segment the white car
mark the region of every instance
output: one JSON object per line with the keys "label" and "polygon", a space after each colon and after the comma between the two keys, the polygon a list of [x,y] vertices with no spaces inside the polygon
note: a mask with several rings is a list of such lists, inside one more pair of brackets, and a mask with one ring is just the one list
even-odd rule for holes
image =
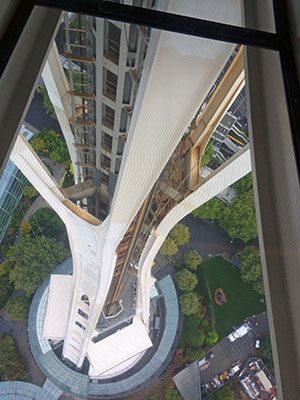
{"label": "white car", "polygon": [[247,322],[246,322],[234,331],[230,333],[227,337],[231,342],[234,342],[235,340],[244,336],[252,329],[249,323]]}

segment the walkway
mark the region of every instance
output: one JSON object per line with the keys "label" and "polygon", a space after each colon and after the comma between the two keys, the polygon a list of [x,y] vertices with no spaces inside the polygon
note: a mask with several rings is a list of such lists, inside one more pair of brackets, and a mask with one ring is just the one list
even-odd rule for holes
{"label": "walkway", "polygon": [[41,388],[31,383],[15,381],[11,382],[0,382],[0,400],[57,400],[63,392],[56,387],[47,379],[42,389]]}

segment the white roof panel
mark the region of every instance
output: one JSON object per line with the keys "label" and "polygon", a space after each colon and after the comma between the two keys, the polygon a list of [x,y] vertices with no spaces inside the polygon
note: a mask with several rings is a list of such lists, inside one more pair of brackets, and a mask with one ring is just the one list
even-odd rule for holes
{"label": "white roof panel", "polygon": [[70,305],[72,297],[73,285],[73,276],[69,275],[51,275],[49,290],[46,313],[43,332],[43,336],[49,339],[61,340],[65,338],[69,317]]}
{"label": "white roof panel", "polygon": [[152,346],[152,343],[144,326],[140,318],[134,317],[132,324],[125,328],[111,335],[96,343],[92,342],[89,343],[87,352],[90,363],[89,376],[95,377],[107,371],[133,357]]}

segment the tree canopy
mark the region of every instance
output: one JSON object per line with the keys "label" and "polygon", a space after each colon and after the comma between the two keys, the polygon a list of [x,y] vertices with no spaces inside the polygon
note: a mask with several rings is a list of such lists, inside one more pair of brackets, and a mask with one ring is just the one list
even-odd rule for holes
{"label": "tree canopy", "polygon": [[24,235],[25,234],[27,234],[31,232],[31,227],[29,223],[24,221],[21,224],[20,229],[20,233]]}
{"label": "tree canopy", "polygon": [[225,207],[224,203],[219,199],[219,198],[215,197],[210,200],[204,204],[193,211],[193,216],[201,218],[214,220],[219,218],[223,211],[224,211]]}
{"label": "tree canopy", "polygon": [[202,154],[201,162],[201,166],[207,165],[210,161],[213,155],[213,142],[211,141],[210,140],[206,147],[203,156]]}
{"label": "tree canopy", "polygon": [[65,229],[65,225],[57,214],[51,209],[43,208],[36,211],[33,217],[31,218],[30,223],[34,232],[39,234],[43,233],[42,234],[48,237],[55,237]]}
{"label": "tree canopy", "polygon": [[232,384],[230,383],[217,390],[216,394],[217,400],[234,400],[234,394],[232,390],[231,389]]}
{"label": "tree canopy", "polygon": [[252,172],[250,172],[242,178],[233,184],[232,187],[236,190],[237,194],[241,194],[248,191],[253,188],[252,176]]}
{"label": "tree canopy", "polygon": [[40,155],[48,156],[54,161],[58,161],[65,165],[66,168],[69,168],[70,164],[70,157],[66,143],[62,140],[60,136],[52,130],[48,130],[45,128],[43,128],[34,139],[31,140],[30,143],[34,149]]}
{"label": "tree canopy", "polygon": [[65,249],[63,243],[57,243],[54,238],[47,238],[42,237],[32,238],[26,234],[20,241],[10,248],[8,261],[10,273],[9,274],[10,281],[14,283],[15,289],[23,288],[27,296],[33,294],[47,276],[50,271],[60,262],[65,258]]}
{"label": "tree canopy", "polygon": [[219,337],[216,331],[212,330],[214,331],[209,331],[206,333],[205,340],[205,344],[209,347],[213,346],[217,341],[218,341]]}
{"label": "tree canopy", "polygon": [[192,361],[195,361],[203,358],[205,354],[205,352],[202,348],[192,347],[191,348],[187,348],[186,353],[187,357]]}
{"label": "tree canopy", "polygon": [[32,198],[38,195],[38,193],[36,189],[32,186],[30,185],[26,185],[24,188],[24,195],[29,198]]}
{"label": "tree canopy", "polygon": [[200,348],[203,344],[205,340],[205,336],[203,332],[199,329],[195,328],[191,329],[187,329],[185,327],[182,334],[183,338],[181,342],[186,348]]}
{"label": "tree canopy", "polygon": [[27,317],[29,310],[30,306],[30,302],[28,298],[24,295],[20,295],[10,299],[8,303],[8,313],[10,318],[14,320],[25,320]]}
{"label": "tree canopy", "polygon": [[[6,304],[9,298],[13,291],[13,285],[10,281],[8,275],[4,273],[1,273],[0,276],[0,309],[2,309]],[[1,268],[2,266],[2,264],[5,263],[5,270],[7,267],[7,261],[3,261],[5,262],[1,263]]]}
{"label": "tree canopy", "polygon": [[166,389],[165,392],[165,400],[182,400],[182,398],[179,393],[178,393],[176,389]]}
{"label": "tree canopy", "polygon": [[183,294],[179,297],[179,301],[181,309],[181,312],[185,315],[189,315],[197,313],[198,310],[200,305],[199,300],[199,299],[196,293],[192,292],[188,292],[188,293]]}
{"label": "tree canopy", "polygon": [[13,337],[7,334],[7,335],[0,337],[0,366],[1,376],[3,372],[4,373],[8,381],[19,381],[19,380],[23,381],[28,379],[28,371],[26,366],[17,351],[14,339]]}
{"label": "tree canopy", "polygon": [[200,318],[199,318],[195,315],[192,314],[184,317],[184,329],[190,330],[188,329],[198,328],[198,327],[200,324]]}
{"label": "tree canopy", "polygon": [[176,274],[176,279],[178,287],[181,291],[186,292],[190,292],[194,289],[198,282],[196,275],[191,272],[187,269],[179,270]]}
{"label": "tree canopy", "polygon": [[196,270],[198,266],[202,263],[202,258],[200,254],[195,250],[193,250],[188,253],[185,254],[184,259],[184,263],[186,266],[188,268],[192,270]]}
{"label": "tree canopy", "polygon": [[188,242],[190,234],[189,233],[189,228],[184,225],[179,223],[173,227],[169,234],[169,237],[174,240],[177,246],[179,245],[183,245],[187,242]]}
{"label": "tree canopy", "polygon": [[268,368],[273,370],[274,368],[273,358],[272,349],[271,345],[270,336],[265,336],[260,338],[260,346],[258,350],[258,353],[260,357]]}
{"label": "tree canopy", "polygon": [[43,99],[43,105],[47,114],[49,114],[52,118],[57,119],[53,105],[49,97],[48,92],[45,86],[41,86],[38,90],[38,92],[42,95]]}
{"label": "tree canopy", "polygon": [[232,238],[239,238],[245,243],[252,239],[257,238],[257,230],[255,209],[254,202],[254,198],[253,189],[250,190],[242,194],[234,199],[223,211],[218,218],[219,225],[227,231],[228,235]]}
{"label": "tree canopy", "polygon": [[254,196],[252,184],[252,175],[248,174],[232,186],[237,190],[237,195],[231,203],[227,206],[218,198],[213,198],[200,207],[193,211],[193,216],[206,219],[217,220],[218,224],[226,231],[230,237],[240,239],[245,243],[257,237],[256,215],[255,213]]}
{"label": "tree canopy", "polygon": [[163,255],[167,255],[171,256],[174,255],[178,252],[178,248],[174,240],[167,238],[162,245],[160,249],[160,253]]}
{"label": "tree canopy", "polygon": [[241,249],[240,254],[237,258],[237,261],[241,264],[241,279],[245,282],[251,284],[254,290],[258,293],[264,295],[264,287],[263,282],[262,269],[260,257],[260,253],[258,247],[254,246],[247,246],[242,250]]}

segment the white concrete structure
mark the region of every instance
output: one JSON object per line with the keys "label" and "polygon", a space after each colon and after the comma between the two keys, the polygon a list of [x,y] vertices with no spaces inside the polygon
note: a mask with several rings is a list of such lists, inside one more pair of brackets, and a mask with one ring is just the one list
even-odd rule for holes
{"label": "white concrete structure", "polygon": [[152,344],[144,325],[140,318],[135,316],[132,324],[109,336],[96,343],[91,341],[88,347],[88,356],[90,363],[89,375],[92,377],[96,377],[113,368],[121,364],[149,348]]}
{"label": "white concrete structure", "polygon": [[71,98],[70,93],[69,95],[70,88],[61,64],[59,56],[55,42],[54,42],[50,50],[48,58],[46,62],[42,73],[42,77],[45,83],[51,103],[52,103],[69,151],[71,160],[73,166],[75,183],[78,183],[78,179],[82,174],[81,168],[76,165],[78,158],[77,150],[74,144],[75,140],[70,123],[70,118],[72,117]]}
{"label": "white concrete structure", "polygon": [[151,275],[151,268],[155,258],[161,246],[172,228],[182,219],[196,208],[202,205],[215,196],[220,192],[238,180],[251,171],[251,163],[249,145],[208,176],[206,180],[200,187],[187,197],[171,210],[158,226],[157,229],[153,230],[148,239],[140,258],[139,267],[139,277],[137,309],[137,313],[142,315],[142,318],[146,326],[148,327],[150,311],[150,290],[153,283],[153,278]]}
{"label": "white concrete structure", "polygon": [[[125,233],[166,164],[233,49],[234,45],[218,42],[213,42],[193,37],[154,30],[152,33],[140,83],[110,214],[102,224],[94,217],[80,209],[67,199],[29,146],[19,137],[12,153],[11,158],[63,220],[67,228],[73,259],[73,279],[62,277],[51,281],[45,329],[45,336],[59,338],[64,335],[63,356],[81,367],[90,345],[90,341],[108,292],[113,274],[116,260],[116,250]],[[150,237],[141,258],[141,264],[139,292],[139,309],[146,327],[148,326],[150,287],[151,277],[149,268],[161,244],[171,228],[189,212],[212,197],[225,187],[249,171],[249,153],[245,152],[241,157],[239,162],[232,162],[232,176],[226,177],[225,169],[177,206],[162,222],[157,230]],[[203,8],[201,3],[194,0],[186,4],[180,1],[163,2],[163,7],[172,13],[186,14],[201,18],[215,19],[217,11],[223,22],[236,23],[239,19],[240,11],[234,0],[228,0],[220,3],[216,0],[212,1],[210,7]],[[59,93],[60,88],[54,80],[47,84],[52,87],[52,96],[57,107],[61,109],[59,120],[66,121],[68,114],[62,100],[66,93]],[[59,304],[55,296],[62,284],[66,287],[64,294],[65,309],[59,310]],[[63,323],[57,330],[51,327],[52,322],[59,314],[64,316],[69,314],[67,325]],[[72,157],[76,154],[66,134]],[[92,369],[97,372],[103,370],[94,362]],[[45,80],[50,68],[50,64],[46,66]],[[67,122],[62,128],[69,130]],[[57,59],[57,54],[50,56]]]}

